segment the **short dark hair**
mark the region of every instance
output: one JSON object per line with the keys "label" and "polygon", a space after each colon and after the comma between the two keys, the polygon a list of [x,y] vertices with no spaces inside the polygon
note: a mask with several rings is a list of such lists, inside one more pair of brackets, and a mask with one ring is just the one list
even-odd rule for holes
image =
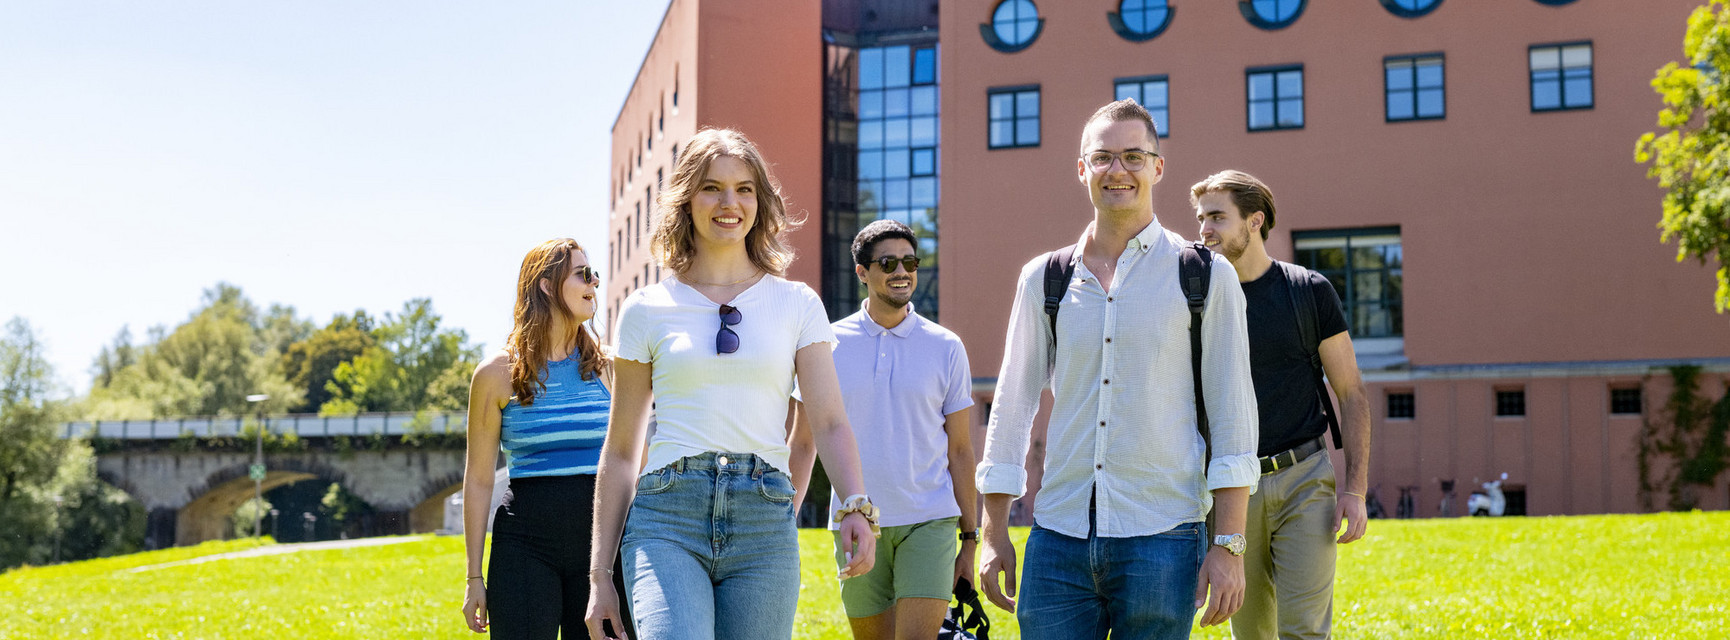
{"label": "short dark hair", "polygon": [[1099,120],[1110,122],[1137,120],[1145,124],[1148,136],[1154,147],[1153,151],[1158,151],[1159,141],[1157,126],[1150,112],[1133,99],[1127,98],[1103,105],[1091,115],[1084,124],[1083,128],[1084,132],[1088,126]]}
{"label": "short dark hair", "polygon": [[886,219],[880,219],[864,227],[856,236],[852,244],[851,249],[855,263],[862,265],[869,264],[874,245],[882,240],[899,238],[907,241],[917,250],[919,241],[910,227],[898,221]]}
{"label": "short dark hair", "polygon": [[1265,223],[1260,230],[1260,236],[1265,242],[1275,225],[1275,209],[1271,190],[1257,178],[1241,171],[1229,170],[1211,175],[1191,187],[1191,205],[1199,204],[1200,197],[1210,192],[1222,192],[1227,193],[1243,218],[1257,211],[1264,213]]}

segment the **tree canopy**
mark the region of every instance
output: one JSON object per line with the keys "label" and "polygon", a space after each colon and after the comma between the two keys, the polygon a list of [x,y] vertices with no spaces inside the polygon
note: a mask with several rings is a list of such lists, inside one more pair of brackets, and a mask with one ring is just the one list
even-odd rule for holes
{"label": "tree canopy", "polygon": [[1658,125],[1667,131],[1645,133],[1638,142],[1634,156],[1639,163],[1652,163],[1647,172],[1665,189],[1662,218],[1659,224],[1661,242],[1677,241],[1677,261],[1693,258],[1703,264],[1716,261],[1715,308],[1720,314],[1730,310],[1730,0],[1713,0],[1692,12],[1683,44],[1687,65],[1669,63],[1659,70],[1651,85],[1663,99],[1664,107],[1658,114]]}

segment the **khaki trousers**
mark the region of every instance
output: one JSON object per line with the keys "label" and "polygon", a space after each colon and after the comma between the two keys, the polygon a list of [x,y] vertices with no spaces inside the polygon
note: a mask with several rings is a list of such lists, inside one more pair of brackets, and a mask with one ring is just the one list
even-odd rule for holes
{"label": "khaki trousers", "polygon": [[1331,637],[1332,591],[1335,571],[1336,545],[1332,524],[1336,506],[1335,473],[1327,450],[1322,450],[1294,466],[1261,476],[1257,490],[1249,499],[1246,532],[1248,545],[1244,558],[1246,586],[1243,606],[1231,619],[1232,637],[1238,640],[1289,639],[1321,639]]}

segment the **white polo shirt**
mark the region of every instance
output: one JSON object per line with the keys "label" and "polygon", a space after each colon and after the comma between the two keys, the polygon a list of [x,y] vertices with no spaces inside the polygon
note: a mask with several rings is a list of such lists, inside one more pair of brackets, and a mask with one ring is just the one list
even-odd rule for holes
{"label": "white polo shirt", "polygon": [[[881,511],[881,526],[903,526],[960,515],[948,469],[948,437],[943,425],[947,416],[972,406],[970,369],[965,348],[956,334],[910,310],[907,317],[893,329],[885,329],[871,318],[862,306],[861,310],[831,325],[838,342],[834,357],[844,403],[860,454],[867,493]],[[841,507],[840,497],[832,493],[830,514]],[[831,530],[839,526],[831,520]]]}

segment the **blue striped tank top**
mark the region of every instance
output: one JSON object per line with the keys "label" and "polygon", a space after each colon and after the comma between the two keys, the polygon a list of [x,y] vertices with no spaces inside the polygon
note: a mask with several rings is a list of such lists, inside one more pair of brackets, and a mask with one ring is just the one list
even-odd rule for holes
{"label": "blue striped tank top", "polygon": [[524,407],[513,397],[502,411],[500,439],[511,478],[597,474],[599,454],[606,434],[611,396],[597,377],[586,381],[581,379],[579,361],[573,357],[547,364],[543,377],[546,389],[536,395],[530,406]]}

